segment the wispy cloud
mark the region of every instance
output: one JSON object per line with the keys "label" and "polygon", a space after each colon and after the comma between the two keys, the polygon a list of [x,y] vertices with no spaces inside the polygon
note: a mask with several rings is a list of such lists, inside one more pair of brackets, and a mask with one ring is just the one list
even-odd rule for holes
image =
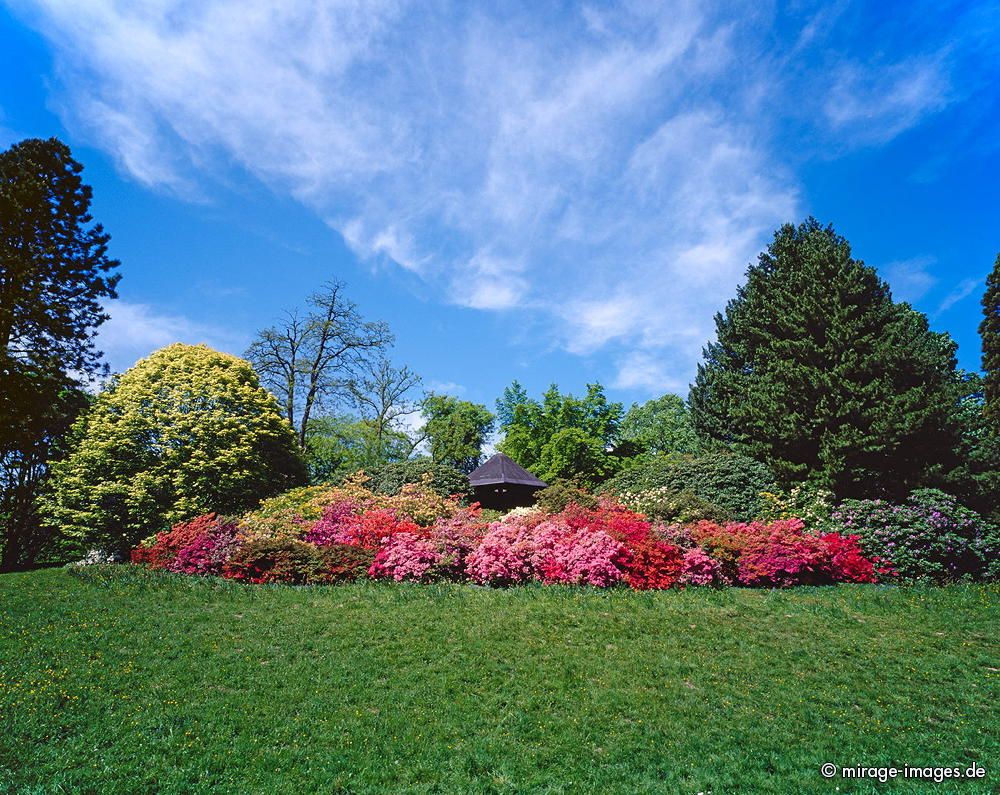
{"label": "wispy cloud", "polygon": [[838,134],[858,143],[876,144],[885,143],[919,123],[924,117],[945,107],[951,99],[952,89],[944,55],[908,58],[897,63],[844,64],[837,70],[829,98],[824,109],[828,120]]}
{"label": "wispy cloud", "polygon": [[[142,183],[197,199],[234,167],[303,202],[338,231],[361,259],[403,267],[431,285],[443,301],[482,310],[521,313],[553,344],[583,354],[606,348],[618,357],[617,383],[636,388],[683,390],[719,310],[774,227],[800,214],[796,179],[785,167],[761,98],[784,79],[777,66],[760,56],[772,11],[681,0],[667,4],[630,1],[613,8],[595,5],[560,12],[543,4],[515,5],[502,15],[484,6],[382,0],[256,0],[244,2],[22,0],[23,13],[55,46],[61,113],[76,133],[111,152],[123,170]],[[923,56],[883,66],[855,61],[837,65],[824,123],[863,143],[887,141],[948,102],[950,85],[943,60]],[[809,47],[839,21],[841,6],[807,16],[790,53]]]}
{"label": "wispy cloud", "polygon": [[937,308],[935,315],[939,315],[949,310],[955,305],[968,297],[979,287],[985,282],[985,278],[981,280],[972,278],[963,280],[957,284],[951,292],[946,295]]}
{"label": "wispy cloud", "polygon": [[889,263],[880,269],[888,282],[896,299],[913,303],[921,299],[934,287],[938,280],[930,270],[935,261],[933,257],[924,256],[904,260],[900,260]]}
{"label": "wispy cloud", "polygon": [[117,300],[110,303],[106,308],[111,317],[99,330],[97,344],[114,371],[121,372],[131,367],[136,361],[154,350],[176,342],[192,344],[204,343],[214,348],[240,355],[248,340],[230,330],[211,326],[196,322],[182,315],[164,313],[146,304]]}

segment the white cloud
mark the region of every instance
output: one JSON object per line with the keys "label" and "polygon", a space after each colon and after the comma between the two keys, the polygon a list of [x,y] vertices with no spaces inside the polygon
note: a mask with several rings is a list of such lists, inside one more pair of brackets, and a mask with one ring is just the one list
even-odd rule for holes
{"label": "white cloud", "polygon": [[191,344],[205,343],[213,348],[240,355],[247,341],[230,331],[208,326],[193,321],[182,315],[164,313],[146,304],[115,300],[105,307],[111,318],[98,329],[97,346],[103,353],[114,371],[122,372],[153,351],[170,344],[180,342]]}
{"label": "white cloud", "polygon": [[[730,297],[746,266],[778,223],[796,218],[800,206],[794,181],[773,154],[766,113],[747,112],[774,76],[755,73],[755,25],[738,26],[731,13],[686,0],[665,4],[630,2],[607,12],[595,6],[553,21],[540,6],[502,17],[480,7],[384,0],[257,0],[240,3],[149,0],[138,3],[25,0],[25,14],[53,42],[61,90],[57,105],[74,132],[107,149],[136,181],[195,198],[236,167],[301,201],[332,225],[361,258],[398,264],[434,286],[442,300],[481,310],[532,313],[540,332],[567,350],[584,354],[607,347],[619,357],[618,381],[657,389],[690,377],[702,346],[712,332],[712,315]],[[847,127],[877,111],[883,94],[892,97],[882,126],[897,127],[934,105],[935,78],[918,63],[874,88],[860,72],[843,72],[838,83],[843,101],[831,108],[831,123]]]}
{"label": "white cloud", "polygon": [[671,372],[671,368],[661,359],[642,351],[634,351],[626,356],[620,365],[618,373],[613,385],[618,388],[632,390],[639,390],[657,394],[672,392],[686,398],[689,385],[689,381],[679,379]]}
{"label": "white cloud", "polygon": [[464,385],[451,381],[431,381],[426,384],[427,391],[441,395],[462,396],[467,391]]}
{"label": "white cloud", "polygon": [[835,131],[859,143],[878,144],[885,143],[919,123],[924,117],[945,107],[951,99],[952,89],[943,56],[910,58],[894,64],[844,64],[837,70],[827,103],[824,108],[827,119]]}
{"label": "white cloud", "polygon": [[891,288],[895,299],[912,303],[921,299],[936,285],[937,279],[929,270],[935,261],[933,257],[924,256],[910,259],[891,262],[882,268],[883,274]]}
{"label": "white cloud", "polygon": [[970,296],[976,289],[985,282],[985,279],[970,279],[963,280],[955,286],[953,290],[942,300],[935,313],[936,316],[949,310],[956,304]]}

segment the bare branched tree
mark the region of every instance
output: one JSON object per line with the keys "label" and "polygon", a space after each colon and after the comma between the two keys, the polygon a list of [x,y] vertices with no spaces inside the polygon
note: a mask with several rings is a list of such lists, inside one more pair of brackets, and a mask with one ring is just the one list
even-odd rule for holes
{"label": "bare branched tree", "polygon": [[282,322],[260,332],[245,354],[257,371],[263,383],[276,394],[289,421],[296,430],[300,446],[305,447],[307,426],[313,413],[321,408],[330,408],[339,403],[353,400],[355,381],[369,369],[371,360],[378,359],[394,340],[386,323],[365,321],[354,303],[346,297],[344,284],[333,281],[308,299],[308,310],[303,314],[296,310],[286,314]]}
{"label": "bare branched tree", "polygon": [[[421,378],[406,366],[397,369],[385,356],[368,361],[364,369],[350,386],[355,405],[364,420],[374,427],[378,449],[382,448],[384,439],[394,431],[399,431],[398,420],[403,417],[415,414],[420,411],[420,404],[409,398],[409,394],[421,384]],[[422,438],[413,440],[412,434],[408,434],[413,442],[411,450],[419,444]]]}

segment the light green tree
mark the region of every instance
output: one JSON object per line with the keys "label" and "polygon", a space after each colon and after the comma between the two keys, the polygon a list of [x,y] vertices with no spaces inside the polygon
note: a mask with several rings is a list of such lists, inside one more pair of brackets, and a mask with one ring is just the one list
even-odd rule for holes
{"label": "light green tree", "polygon": [[630,452],[641,455],[648,454],[693,454],[701,451],[704,445],[696,433],[689,408],[683,399],[673,393],[640,404],[633,404],[625,415],[620,428],[620,447],[628,446]]}
{"label": "light green tree", "polygon": [[61,528],[62,536],[71,548],[98,546],[124,552],[142,538],[192,516],[209,511],[224,513],[243,511],[265,498],[305,481],[305,468],[297,452],[294,434],[273,396],[261,387],[256,373],[247,361],[201,346],[174,344],[154,353],[118,378],[98,396],[91,410],[73,427],[70,455],[53,466],[52,487],[42,506],[46,515]]}
{"label": "light green tree", "polygon": [[538,476],[550,484],[559,481],[570,481],[581,487],[593,488],[617,472],[619,463],[616,458],[608,454],[598,439],[577,428],[563,428],[555,433],[542,448],[539,460],[535,467]]}
{"label": "light green tree", "polygon": [[587,485],[598,483],[615,472],[620,465],[620,459],[610,453],[617,441],[623,413],[622,404],[608,402],[602,386],[598,383],[588,385],[586,395],[581,398],[562,394],[554,383],[543,395],[541,401],[529,398],[523,388],[515,381],[504,393],[497,406],[504,438],[498,449],[543,479],[568,478]]}
{"label": "light green tree", "polygon": [[425,398],[422,404],[423,415],[428,419],[423,429],[428,442],[432,458],[435,462],[452,466],[467,474],[479,465],[483,446],[494,425],[494,416],[485,406],[450,396],[430,393]]}
{"label": "light green tree", "polygon": [[311,419],[307,430],[305,455],[311,483],[322,483],[335,481],[342,475],[381,466],[386,463],[404,461],[408,459],[415,447],[414,441],[402,431],[379,426],[368,419],[359,419],[349,416],[330,416]]}

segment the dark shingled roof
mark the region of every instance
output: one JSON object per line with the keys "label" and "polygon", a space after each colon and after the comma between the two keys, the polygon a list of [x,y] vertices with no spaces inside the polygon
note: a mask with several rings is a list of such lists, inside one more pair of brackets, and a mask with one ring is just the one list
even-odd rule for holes
{"label": "dark shingled roof", "polygon": [[547,484],[521,467],[509,457],[501,453],[497,453],[470,474],[469,479],[473,486],[501,483],[526,485],[530,486],[545,487]]}

